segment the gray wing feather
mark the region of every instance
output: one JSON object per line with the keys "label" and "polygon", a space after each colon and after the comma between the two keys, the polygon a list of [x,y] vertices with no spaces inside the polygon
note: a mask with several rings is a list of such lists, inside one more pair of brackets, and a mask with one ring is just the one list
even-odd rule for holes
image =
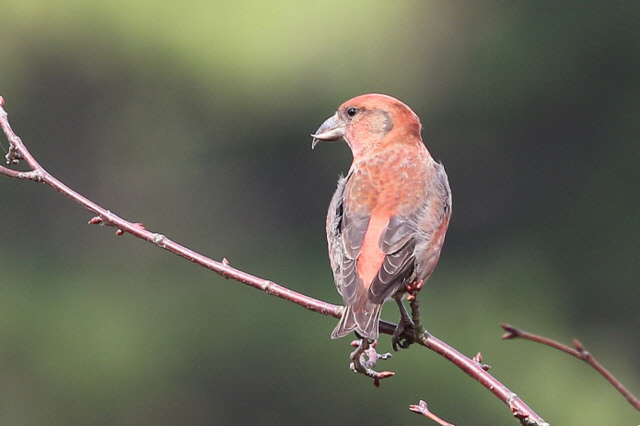
{"label": "gray wing feather", "polygon": [[344,243],[346,255],[351,259],[356,259],[360,254],[366,231],[370,220],[370,216],[365,216],[354,214],[349,214],[343,213],[342,236]]}
{"label": "gray wing feather", "polygon": [[413,221],[411,216],[393,216],[390,221],[385,232],[383,233],[379,242],[381,249],[386,255],[377,276],[373,281],[369,289],[368,299],[374,303],[382,303],[386,299],[392,296],[406,278],[405,275],[413,266],[413,256],[415,244],[412,239],[415,232],[411,225]]}
{"label": "gray wing feather", "polygon": [[343,302],[347,305],[354,303],[361,280],[357,274],[356,260],[360,253],[369,221],[369,217],[351,214],[345,214],[343,205],[345,186],[349,176],[345,178],[339,178],[338,186],[330,204],[326,223],[327,237],[329,248],[330,260],[337,289],[343,298]]}

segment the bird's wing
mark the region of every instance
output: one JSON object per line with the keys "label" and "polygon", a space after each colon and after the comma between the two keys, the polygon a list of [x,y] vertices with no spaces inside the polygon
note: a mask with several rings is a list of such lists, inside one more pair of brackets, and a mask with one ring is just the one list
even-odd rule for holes
{"label": "bird's wing", "polygon": [[329,256],[331,266],[334,276],[339,269],[342,261],[343,253],[342,242],[340,236],[342,232],[343,200],[343,196],[346,182],[346,178],[340,177],[336,190],[330,203],[326,220],[326,233],[329,251]]}
{"label": "bird's wing", "polygon": [[414,225],[419,212],[417,211],[409,215],[399,216],[392,216],[380,238],[378,244],[379,248],[385,255],[377,274],[369,286],[368,299],[374,303],[382,303],[386,299],[392,296],[404,282],[413,265],[415,243],[414,239],[415,233]]}
{"label": "bird's wing", "polygon": [[352,305],[357,298],[358,290],[363,284],[357,273],[357,259],[360,253],[370,217],[344,213],[344,189],[348,178],[341,178],[338,183],[338,187],[331,201],[327,218],[326,227],[330,261],[337,290],[342,295],[345,305]]}
{"label": "bird's wing", "polygon": [[350,212],[345,207],[345,188],[352,175],[351,173],[345,178],[341,178],[338,183],[338,187],[331,201],[327,218],[326,227],[330,259],[336,286],[338,291],[342,296],[345,305],[352,305],[360,298],[362,303],[367,300],[361,296],[366,294],[365,285],[358,272],[358,262],[363,248],[363,244],[369,225],[371,214],[362,215]]}

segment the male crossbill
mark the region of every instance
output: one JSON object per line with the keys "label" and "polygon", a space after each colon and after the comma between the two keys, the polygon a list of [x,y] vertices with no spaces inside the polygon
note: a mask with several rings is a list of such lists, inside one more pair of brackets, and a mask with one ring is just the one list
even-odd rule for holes
{"label": "male crossbill", "polygon": [[[321,140],[332,141],[344,139],[352,151],[353,162],[346,177],[341,177],[329,207],[326,229],[330,261],[336,286],[343,299],[345,310],[331,337],[340,338],[355,330],[361,338],[378,339],[378,326],[382,304],[393,297],[399,303],[404,320],[408,320],[400,298],[409,291],[415,293],[429,277],[438,261],[451,213],[451,195],[447,176],[443,166],[432,158],[421,138],[421,124],[418,117],[407,105],[392,97],[380,94],[368,94],[356,97],[342,104],[334,115],[325,121],[313,135],[313,147]],[[393,337],[398,338],[401,330],[397,330]]]}

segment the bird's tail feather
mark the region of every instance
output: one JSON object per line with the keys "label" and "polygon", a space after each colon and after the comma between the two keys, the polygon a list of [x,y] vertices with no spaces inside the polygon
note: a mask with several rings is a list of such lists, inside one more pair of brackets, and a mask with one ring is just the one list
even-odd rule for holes
{"label": "bird's tail feather", "polygon": [[336,339],[344,336],[355,330],[360,336],[374,340],[378,338],[379,332],[378,328],[382,304],[373,304],[367,301],[359,306],[346,306],[341,318],[338,324],[333,331],[331,335],[331,339]]}

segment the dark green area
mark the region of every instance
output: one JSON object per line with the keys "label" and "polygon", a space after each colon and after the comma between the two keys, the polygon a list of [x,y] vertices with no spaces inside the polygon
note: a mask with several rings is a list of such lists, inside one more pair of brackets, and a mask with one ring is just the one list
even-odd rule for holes
{"label": "dark green area", "polygon": [[[554,425],[638,424],[640,416],[609,384],[578,360],[528,341],[500,341],[502,321],[566,342],[576,337],[636,394],[640,394],[640,12],[639,2],[296,2],[4,1],[0,6],[0,88],[12,125],[44,167],[71,187],[118,214],[216,259],[227,257],[233,266],[318,298],[339,304],[326,257],[324,218],[338,175],[347,171],[351,158],[346,144],[321,144],[312,152],[310,135],[343,101],[366,92],[384,92],[407,102],[422,119],[426,144],[448,170],[454,199],[453,217],[441,261],[421,296],[426,329],[471,357],[481,351],[493,374]],[[440,357],[418,346],[397,354],[382,366],[397,373],[379,388],[348,371],[349,340],[329,340],[335,321],[220,277],[129,236],[115,237],[112,229],[85,225],[92,215],[45,186],[1,178],[0,195],[0,424],[429,424],[406,408],[422,399],[442,418],[459,425],[517,425],[498,399]],[[382,317],[396,321],[396,308],[386,306]],[[391,349],[386,336],[379,347]]]}

